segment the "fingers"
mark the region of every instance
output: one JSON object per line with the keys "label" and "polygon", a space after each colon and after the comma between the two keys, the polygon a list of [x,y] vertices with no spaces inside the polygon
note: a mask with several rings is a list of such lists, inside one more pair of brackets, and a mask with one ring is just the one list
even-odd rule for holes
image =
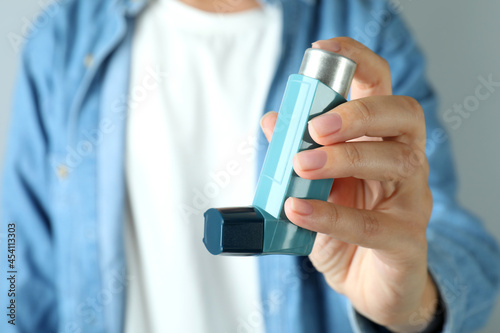
{"label": "fingers", "polygon": [[290,198],[285,203],[285,212],[289,220],[300,227],[327,235],[338,240],[368,248],[390,251],[400,249],[403,242],[407,246],[418,246],[425,237],[425,227],[419,227],[408,217],[408,221],[401,221],[384,212],[350,208],[318,200],[309,200]]}
{"label": "fingers", "polygon": [[[293,165],[295,171],[301,178],[312,179],[339,178],[354,177],[359,179],[383,181],[399,181],[415,175],[420,170],[425,171],[426,159],[423,151],[419,154],[406,144],[392,141],[382,142],[348,142],[301,152],[294,156]],[[421,176],[426,177],[426,172],[420,172]]]}
{"label": "fingers", "polygon": [[312,119],[309,123],[309,131],[313,140],[322,145],[326,145],[351,140],[363,136],[391,138],[395,140],[411,144],[418,143],[422,149],[425,145],[425,119],[423,111],[419,103],[411,97],[403,96],[375,96],[347,102],[338,106],[333,110]]}
{"label": "fingers", "polygon": [[269,143],[271,140],[272,136],[278,115],[275,111],[271,111],[267,113],[261,118],[260,123],[262,129],[265,136]]}
{"label": "fingers", "polygon": [[311,47],[318,48],[336,53],[351,59],[357,64],[356,70],[351,88],[351,99],[355,99],[377,95],[388,95],[392,94],[392,87],[390,69],[387,61],[373,52],[368,48],[362,44],[348,37],[340,37],[332,39],[316,41]]}

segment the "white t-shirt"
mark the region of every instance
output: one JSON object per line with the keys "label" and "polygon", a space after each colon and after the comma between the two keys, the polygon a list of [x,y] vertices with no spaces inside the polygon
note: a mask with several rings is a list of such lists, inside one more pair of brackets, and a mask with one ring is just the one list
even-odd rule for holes
{"label": "white t-shirt", "polygon": [[153,1],[138,20],[133,41],[129,109],[126,141],[126,176],[130,210],[126,228],[127,263],[131,278],[127,296],[125,332],[143,332],[264,332],[256,258],[211,256],[202,243],[204,225],[203,214],[207,208],[251,205],[256,181],[256,141],[268,91],[280,55],[282,21],[280,8],[268,6],[239,13],[225,14],[204,12],[173,0]]}

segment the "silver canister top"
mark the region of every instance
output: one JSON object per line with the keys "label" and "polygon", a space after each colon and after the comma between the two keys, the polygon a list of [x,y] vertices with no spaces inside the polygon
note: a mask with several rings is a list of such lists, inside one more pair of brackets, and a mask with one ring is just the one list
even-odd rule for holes
{"label": "silver canister top", "polygon": [[317,79],[334,90],[345,98],[347,98],[356,67],[356,63],[350,59],[335,53],[315,48],[308,48],[305,52],[299,72],[302,75]]}

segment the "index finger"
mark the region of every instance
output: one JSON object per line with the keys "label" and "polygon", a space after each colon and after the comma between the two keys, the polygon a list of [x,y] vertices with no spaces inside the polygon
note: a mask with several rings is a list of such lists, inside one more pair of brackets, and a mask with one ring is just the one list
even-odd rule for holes
{"label": "index finger", "polygon": [[317,48],[336,53],[351,59],[356,62],[357,66],[353,81],[351,87],[351,99],[355,99],[377,95],[392,95],[392,86],[390,70],[389,66],[386,60],[376,54],[367,47],[351,38],[345,37],[338,37],[327,40],[321,40],[312,44],[312,48]]}

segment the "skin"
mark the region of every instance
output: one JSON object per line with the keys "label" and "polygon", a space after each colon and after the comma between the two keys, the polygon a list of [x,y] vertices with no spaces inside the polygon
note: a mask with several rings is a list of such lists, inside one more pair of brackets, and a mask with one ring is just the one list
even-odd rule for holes
{"label": "skin", "polygon": [[[294,168],[299,176],[309,179],[335,178],[328,202],[290,198],[286,201],[285,211],[289,220],[301,227],[318,232],[310,259],[318,271],[322,272],[331,288],[348,297],[357,311],[371,320],[396,332],[418,332],[425,328],[435,312],[438,296],[436,287],[427,270],[427,251],[426,230],[432,209],[432,198],[428,183],[429,168],[425,155],[425,123],[422,108],[414,99],[404,96],[392,96],[391,74],[387,62],[361,44],[349,38],[336,38],[313,43],[314,47],[338,53],[354,60],[358,64],[351,90],[351,100],[310,122],[309,130],[313,139],[324,147],[297,154],[294,159]],[[259,7],[257,0],[180,0],[189,5],[208,12],[235,13]],[[270,141],[277,117],[274,111],[262,117],[261,125],[265,135]]]}
{"label": "skin", "polygon": [[209,0],[211,1],[203,0],[180,0],[184,3],[198,9],[209,12],[218,13],[235,13],[244,11],[256,8],[260,6],[257,0]]}
{"label": "skin", "polygon": [[[358,64],[351,90],[351,100],[310,121],[308,128],[314,141],[324,146],[311,151],[301,152],[294,157],[293,166],[298,175],[307,179],[335,178],[328,202],[290,198],[285,203],[286,216],[295,224],[318,233],[310,259],[318,271],[322,272],[331,288],[348,297],[357,311],[371,320],[396,332],[417,332],[425,328],[435,312],[438,295],[436,287],[427,270],[427,249],[426,230],[432,210],[432,198],[428,183],[429,168],[425,155],[426,128],[422,108],[416,100],[405,96],[392,96],[390,69],[386,61],[361,44],[349,38],[336,38],[315,42],[313,46],[349,57]],[[274,111],[262,117],[261,125],[269,141],[278,115]],[[411,316],[420,318],[417,325]]]}

